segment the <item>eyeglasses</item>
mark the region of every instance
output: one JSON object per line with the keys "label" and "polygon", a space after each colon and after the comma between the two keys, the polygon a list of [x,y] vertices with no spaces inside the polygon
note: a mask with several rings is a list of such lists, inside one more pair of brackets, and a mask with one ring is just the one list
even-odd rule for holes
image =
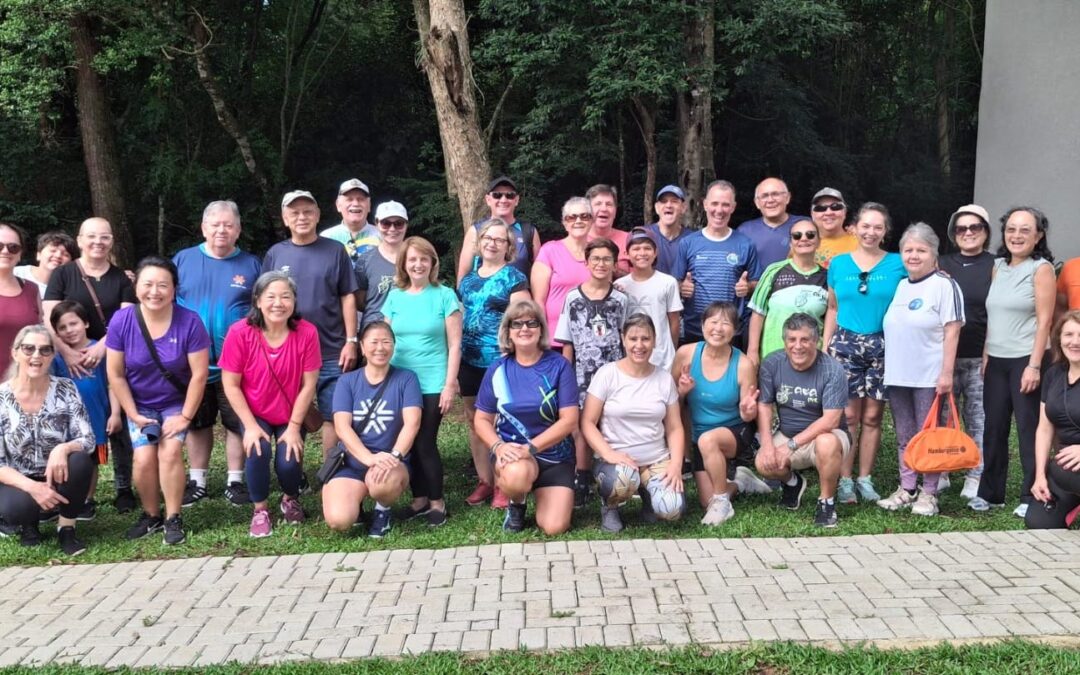
{"label": "eyeglasses", "polygon": [[493,237],[489,235],[484,235],[480,237],[480,242],[485,243],[499,245],[504,245],[509,243],[509,240],[505,238],[501,238]]}
{"label": "eyeglasses", "polygon": [[407,225],[406,221],[399,220],[395,220],[389,221],[383,220],[378,223],[380,227],[387,229],[405,229],[406,225]]}
{"label": "eyeglasses", "polygon": [[536,329],[540,327],[540,321],[537,319],[527,319],[525,320],[512,320],[510,323],[510,328],[516,330],[520,330],[525,328]]}
{"label": "eyeglasses", "polygon": [[955,226],[954,231],[956,235],[961,235],[969,233],[975,234],[984,230],[984,225],[980,223],[968,225],[959,225]]}
{"label": "eyeglasses", "polygon": [[495,199],[503,199],[503,198],[512,200],[518,196],[517,192],[509,191],[494,191],[489,194]]}
{"label": "eyeglasses", "polygon": [[828,210],[833,211],[842,211],[846,209],[846,205],[840,202],[836,202],[829,204],[817,204],[813,205],[812,210],[815,212],[821,213]]}
{"label": "eyeglasses", "polygon": [[586,222],[590,222],[593,218],[592,214],[588,213],[582,213],[578,214],[568,214],[563,217],[563,221],[566,223],[572,223],[578,221]]}
{"label": "eyeglasses", "polygon": [[797,241],[801,240],[804,236],[809,241],[813,241],[816,237],[816,232],[812,231],[799,231],[795,232],[792,232],[791,235],[792,240]]}
{"label": "eyeglasses", "polygon": [[588,258],[588,263],[600,265],[598,264],[608,265],[613,264],[616,258],[609,256],[592,256]]}
{"label": "eyeglasses", "polygon": [[50,356],[54,354],[54,348],[50,345],[36,345],[25,343],[19,345],[19,349],[25,356],[32,356],[36,353],[46,357]]}
{"label": "eyeglasses", "polygon": [[18,254],[22,252],[23,248],[20,243],[12,242],[5,242],[7,243],[0,242],[0,250],[6,249],[7,252],[11,254]]}
{"label": "eyeglasses", "polygon": [[864,295],[868,293],[868,284],[869,272],[861,272],[858,276],[859,281],[859,285],[857,289],[858,293],[862,294]]}
{"label": "eyeglasses", "polygon": [[756,200],[765,201],[772,199],[778,199],[788,194],[788,191],[772,191],[774,192],[763,193],[756,196]]}

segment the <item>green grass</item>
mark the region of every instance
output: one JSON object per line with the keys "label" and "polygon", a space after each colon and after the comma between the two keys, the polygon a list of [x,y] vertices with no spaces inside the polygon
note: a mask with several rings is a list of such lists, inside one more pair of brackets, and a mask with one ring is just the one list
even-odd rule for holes
{"label": "green grass", "polygon": [[[987,674],[1076,673],[1080,652],[1070,648],[1058,648],[1026,642],[1012,641],[991,644],[956,646],[947,645],[907,650],[857,646],[835,651],[826,648],[781,643],[729,650],[714,650],[700,647],[660,650],[636,649],[615,650],[594,647],[547,654],[504,652],[481,658],[449,653],[438,653],[396,660],[376,659],[334,664],[310,662],[269,666],[233,665],[171,670],[167,672],[207,675],[247,675],[253,671],[270,675],[299,675],[361,673],[385,675],[423,673],[433,675],[480,672],[491,675],[529,673],[587,673],[591,675],[671,673],[751,673],[759,675],[808,675],[849,673],[862,675],[931,673],[948,675],[974,673]],[[105,669],[71,666],[0,669],[0,673],[59,675],[105,674]],[[122,669],[110,672],[156,672],[149,669]]]}
{"label": "green grass", "polygon": [[[134,514],[119,515],[111,508],[112,482],[106,467],[98,489],[99,513],[93,522],[79,524],[78,530],[90,549],[73,562],[90,563],[205,556],[244,556],[359,551],[404,548],[431,548],[531,541],[632,538],[844,536],[866,534],[1020,529],[1023,522],[1011,515],[1011,507],[981,514],[970,511],[959,495],[960,474],[954,475],[954,486],[940,499],[941,515],[933,518],[886,512],[871,504],[839,507],[839,526],[831,530],[816,529],[812,523],[817,476],[811,471],[806,474],[811,483],[801,510],[796,513],[778,509],[773,495],[747,497],[735,500],[736,517],[718,529],[700,525],[701,512],[691,480],[688,484],[689,514],[679,523],[644,525],[638,521],[639,501],[625,507],[626,530],[617,536],[600,533],[597,502],[575,513],[571,532],[549,539],[533,527],[516,536],[501,531],[502,514],[487,507],[467,507],[463,500],[475,485],[464,474],[468,459],[466,428],[454,415],[444,421],[439,439],[445,466],[449,522],[434,530],[419,522],[395,523],[393,532],[383,540],[369,540],[359,527],[347,534],[332,533],[322,522],[319,495],[307,495],[301,499],[310,519],[298,528],[279,524],[276,511],[274,536],[251,540],[247,534],[251,509],[233,507],[221,496],[224,482],[224,454],[219,444],[214,450],[210,483],[211,498],[183,512],[188,541],[179,547],[165,547],[158,536],[135,542],[125,541],[123,533],[135,520]],[[14,538],[0,541],[0,566],[73,563],[62,556],[48,525],[43,527],[45,543],[36,549],[22,548]],[[882,496],[894,490],[898,482],[895,442],[891,428],[887,424],[874,476]],[[307,474],[313,476],[320,455],[318,438],[308,439]],[[1017,495],[1021,471],[1014,458],[1008,494]],[[274,510],[281,494],[274,488],[271,499]]]}

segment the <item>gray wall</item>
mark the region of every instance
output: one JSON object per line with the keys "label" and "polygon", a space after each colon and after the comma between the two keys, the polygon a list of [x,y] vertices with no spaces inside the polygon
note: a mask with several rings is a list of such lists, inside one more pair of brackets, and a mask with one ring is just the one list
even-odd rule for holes
{"label": "gray wall", "polygon": [[[975,202],[986,207],[995,220],[1011,205],[1030,204],[1043,208],[1050,222],[1049,244],[1057,260],[1080,256],[1080,45],[1080,0],[988,0],[984,46],[975,183]],[[995,221],[995,247],[1000,239]]]}

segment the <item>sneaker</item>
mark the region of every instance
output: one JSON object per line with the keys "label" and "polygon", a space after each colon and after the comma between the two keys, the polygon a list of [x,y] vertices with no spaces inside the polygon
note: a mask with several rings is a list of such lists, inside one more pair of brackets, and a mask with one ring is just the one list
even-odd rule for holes
{"label": "sneaker", "polygon": [[302,496],[311,493],[312,491],[310,484],[306,475],[306,473],[302,473],[301,475],[298,492],[298,496]]}
{"label": "sneaker", "polygon": [[643,524],[654,524],[659,521],[651,504],[651,499],[647,490],[643,486],[635,496],[641,500],[642,504],[640,512]]}
{"label": "sneaker", "polygon": [[587,505],[590,495],[590,489],[594,481],[592,474],[588,471],[577,471],[574,485],[575,499],[574,509],[582,508]]}
{"label": "sneaker", "polygon": [[282,496],[280,507],[285,523],[292,525],[296,525],[304,522],[305,518],[305,514],[303,509],[298,500],[287,495]]}
{"label": "sneaker", "polygon": [[911,508],[913,514],[924,516],[936,516],[939,512],[937,496],[921,491]]}
{"label": "sneaker", "polygon": [[880,495],[876,490],[870,475],[857,478],[855,482],[855,489],[860,499],[865,502],[876,502],[882,499]]}
{"label": "sneaker", "polygon": [[709,503],[708,507],[704,516],[701,520],[701,524],[713,526],[722,524],[734,516],[735,512],[729,498],[726,494],[713,495]]}
{"label": "sneaker", "polygon": [[134,510],[136,506],[136,500],[133,492],[131,488],[119,488],[113,502],[114,508],[118,514],[123,514]]}
{"label": "sneaker", "polygon": [[378,539],[385,537],[391,531],[392,525],[392,513],[390,509],[383,509],[375,508],[371,525],[368,531],[368,537]]}
{"label": "sneaker", "polygon": [[20,545],[24,547],[35,547],[41,544],[41,533],[37,524],[25,525],[20,528]]}
{"label": "sneaker", "polygon": [[827,528],[836,528],[838,521],[835,500],[832,504],[824,500],[819,499],[815,510],[814,525],[818,527]]}
{"label": "sneaker", "polygon": [[601,505],[601,531],[615,533],[622,531],[624,527],[619,511],[618,507],[613,506]]}
{"label": "sneaker", "polygon": [[781,490],[782,494],[779,503],[779,507],[791,510],[799,510],[801,503],[801,499],[806,489],[806,482],[798,472],[794,472],[793,475],[797,481],[794,486],[790,486],[785,483],[781,482]]}
{"label": "sneaker", "polygon": [[163,543],[170,546],[182,544],[186,539],[180,514],[175,514],[164,521],[164,528]]}
{"label": "sneaker", "polygon": [[733,482],[737,485],[739,493],[744,495],[757,494],[770,494],[773,490],[768,484],[747,467],[743,466],[739,466],[735,468]]}
{"label": "sneaker", "polygon": [[838,482],[835,501],[841,504],[856,504],[858,500],[855,491],[855,487],[854,480],[850,477],[841,477]]}
{"label": "sneaker", "polygon": [[1066,515],[1065,520],[1066,527],[1071,528],[1077,519],[1080,514],[1080,504]]}
{"label": "sneaker", "polygon": [[684,481],[690,481],[693,477],[693,467],[692,463],[689,458],[684,458],[683,464],[683,468],[682,477]]}
{"label": "sneaker", "polygon": [[22,527],[10,524],[0,518],[0,538],[8,538],[20,533]]}
{"label": "sneaker", "polygon": [[208,494],[205,486],[200,486],[193,480],[189,480],[186,485],[184,492],[182,503],[182,508],[187,508],[192,506],[206,498]]}
{"label": "sneaker", "polygon": [[245,506],[251,503],[249,493],[246,485],[242,482],[229,482],[224,491],[224,495],[229,502],[235,506]]}
{"label": "sneaker", "polygon": [[82,541],[77,538],[74,527],[70,526],[65,526],[58,529],[58,539],[61,550],[68,556],[75,556],[81,554],[86,550],[86,546]]}
{"label": "sneaker", "polygon": [[509,498],[501,489],[496,486],[493,491],[493,495],[491,505],[491,509],[506,509],[509,505]]}
{"label": "sneaker", "polygon": [[1026,518],[1027,513],[1029,505],[1028,503],[1020,503],[1013,512],[1013,515],[1018,517],[1022,519]]}
{"label": "sneaker", "polygon": [[506,508],[504,520],[502,527],[504,531],[514,533],[521,532],[525,526],[525,520],[527,507],[527,503],[511,503]]}
{"label": "sneaker", "polygon": [[878,506],[886,510],[895,511],[906,508],[910,508],[914,504],[916,497],[901,487],[897,487],[899,488],[887,498],[881,499],[876,502]]}
{"label": "sneaker", "polygon": [[142,538],[148,535],[162,530],[163,526],[163,520],[160,516],[150,516],[146,512],[142,512],[141,516],[135,524],[127,530],[125,535],[128,540],[134,540]]}
{"label": "sneaker", "polygon": [[59,512],[56,508],[48,511],[42,511],[39,515],[39,522],[42,523],[54,522],[58,520]]}
{"label": "sneaker", "polygon": [[272,524],[268,509],[258,509],[254,511],[249,529],[249,536],[253,538],[261,538],[270,536],[272,533]]}
{"label": "sneaker", "polygon": [[494,492],[494,488],[490,485],[481,481],[477,485],[475,489],[465,499],[466,504],[470,506],[477,506],[482,504],[491,498]]}
{"label": "sneaker", "polygon": [[939,474],[937,489],[939,493],[943,492],[951,487],[951,479],[948,473]]}
{"label": "sneaker", "polygon": [[967,476],[964,481],[963,487],[960,494],[961,497],[970,500],[977,498],[980,481],[980,477],[974,476]]}
{"label": "sneaker", "polygon": [[396,515],[397,520],[405,521],[424,516],[431,510],[430,503],[428,503],[421,507],[415,508],[411,505],[400,509]]}
{"label": "sneaker", "polygon": [[429,508],[425,516],[429,527],[438,527],[444,525],[447,521],[447,512],[443,509]]}
{"label": "sneaker", "polygon": [[992,503],[980,497],[976,496],[969,502],[968,506],[973,510],[979,512],[984,512],[988,511],[992,508],[1003,508],[1005,503]]}
{"label": "sneaker", "polygon": [[87,500],[76,517],[76,520],[86,522],[92,521],[96,516],[96,502],[91,499]]}

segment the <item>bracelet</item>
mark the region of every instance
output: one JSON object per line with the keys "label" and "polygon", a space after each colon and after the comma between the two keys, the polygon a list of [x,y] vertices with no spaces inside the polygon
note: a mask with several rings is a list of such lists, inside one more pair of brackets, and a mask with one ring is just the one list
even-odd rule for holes
{"label": "bracelet", "polygon": [[1040,366],[1032,365],[1031,366],[1030,364],[1025,367],[1031,369],[1032,369],[1038,372],[1042,371]]}
{"label": "bracelet", "polygon": [[289,424],[297,425],[298,426],[302,426],[302,420],[301,422],[297,422],[293,420],[289,419]]}
{"label": "bracelet", "polygon": [[490,452],[494,454],[496,452],[497,448],[504,444],[504,441],[500,440],[494,443],[490,448]]}
{"label": "bracelet", "polygon": [[180,411],[179,416],[186,420],[188,423],[192,422],[192,418],[187,416],[182,412],[181,413]]}

